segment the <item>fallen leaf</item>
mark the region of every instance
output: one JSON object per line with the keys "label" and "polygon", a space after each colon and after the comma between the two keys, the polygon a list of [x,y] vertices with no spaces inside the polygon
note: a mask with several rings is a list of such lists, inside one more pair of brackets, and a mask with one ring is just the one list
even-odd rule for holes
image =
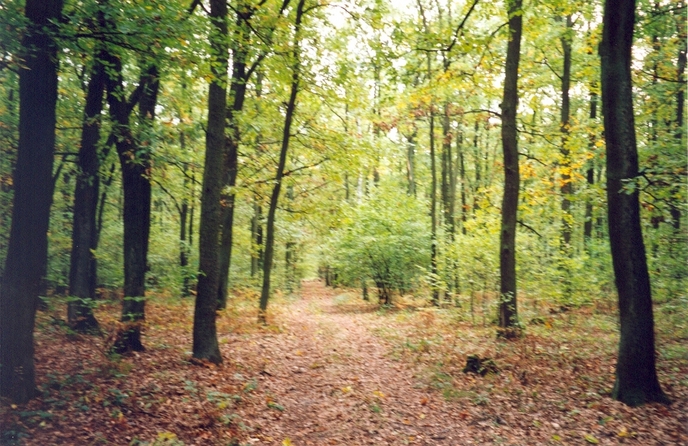
{"label": "fallen leaf", "polygon": [[599,444],[599,440],[590,434],[586,434],[585,433],[584,438],[588,443],[593,444]]}

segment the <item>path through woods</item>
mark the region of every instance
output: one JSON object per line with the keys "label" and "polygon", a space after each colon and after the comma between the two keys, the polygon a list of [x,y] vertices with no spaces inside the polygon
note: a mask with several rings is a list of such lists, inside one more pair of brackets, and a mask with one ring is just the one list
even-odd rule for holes
{"label": "path through woods", "polygon": [[354,444],[399,445],[411,442],[415,444],[467,444],[472,432],[467,423],[461,423],[461,411],[444,401],[441,395],[429,391],[414,378],[414,372],[407,364],[390,359],[390,347],[373,334],[383,321],[372,312],[375,308],[364,304],[337,304],[337,291],[325,287],[317,280],[303,283],[302,297],[293,303],[285,316],[285,335],[268,336],[246,345],[239,336],[231,347],[236,361],[240,363],[243,358],[265,358],[258,388],[280,408],[271,412],[245,413],[241,417],[252,421],[253,427],[260,427],[261,439],[272,438],[278,444],[286,438],[297,445]]}
{"label": "path through woods", "polygon": [[[586,307],[555,315],[539,305],[542,325],[529,325],[525,338],[507,342],[495,340],[494,325],[471,323],[468,307],[436,309],[420,299],[402,298],[395,307],[382,309],[372,302],[363,302],[356,291],[326,288],[319,281],[306,281],[297,295],[287,297],[277,294],[270,306],[268,327],[256,324],[256,291],[235,291],[227,310],[217,319],[220,347],[225,363],[221,366],[190,361],[193,300],[170,297],[165,291],[148,297],[145,333],[146,351],[122,357],[106,355],[109,338],[78,335],[65,327],[66,301],[54,300],[48,310],[39,312],[36,333],[36,362],[40,396],[26,405],[0,404],[0,444],[39,445],[234,446],[417,445],[457,446],[471,444],[688,445],[688,364],[682,339],[664,334],[659,343],[659,379],[674,403],[669,407],[653,404],[633,409],[609,398],[614,379],[615,354],[618,337],[613,315]],[[468,354],[493,357],[501,372],[483,377],[461,373]],[[117,328],[121,304],[114,298],[96,308],[97,318],[111,334]]]}

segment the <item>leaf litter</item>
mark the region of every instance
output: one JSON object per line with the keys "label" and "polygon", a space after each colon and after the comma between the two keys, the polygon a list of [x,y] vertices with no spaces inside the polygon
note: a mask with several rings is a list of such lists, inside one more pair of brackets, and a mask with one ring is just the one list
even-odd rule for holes
{"label": "leaf litter", "polygon": [[[148,350],[125,357],[107,357],[103,338],[76,335],[55,322],[65,309],[57,304],[51,312],[39,313],[36,334],[36,364],[40,396],[26,405],[3,404],[0,409],[1,444],[42,445],[65,444],[168,445],[331,445],[602,444],[668,445],[688,443],[688,357],[684,354],[658,359],[659,380],[674,403],[669,407],[654,404],[632,409],[608,397],[613,381],[617,336],[615,327],[592,323],[590,314],[582,313],[528,328],[526,337],[515,341],[497,341],[493,327],[472,325],[459,309],[435,309],[400,300],[395,307],[382,309],[341,290],[326,288],[318,281],[303,282],[300,296],[276,296],[267,327],[256,325],[255,292],[236,293],[231,307],[217,319],[224,365],[190,361],[193,302],[154,295],[148,303],[144,342]],[[462,372],[469,354],[492,358],[500,371],[483,376]],[[104,326],[115,327],[119,306],[111,304],[98,307],[97,316]]]}

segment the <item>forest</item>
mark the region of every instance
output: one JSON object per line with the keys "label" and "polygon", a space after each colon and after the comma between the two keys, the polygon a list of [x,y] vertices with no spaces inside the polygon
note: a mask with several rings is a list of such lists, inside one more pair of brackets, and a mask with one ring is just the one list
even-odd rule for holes
{"label": "forest", "polygon": [[400,444],[685,444],[688,439],[688,161],[685,113],[688,9],[685,0],[340,0],[6,0],[0,4],[0,444],[251,445]]}

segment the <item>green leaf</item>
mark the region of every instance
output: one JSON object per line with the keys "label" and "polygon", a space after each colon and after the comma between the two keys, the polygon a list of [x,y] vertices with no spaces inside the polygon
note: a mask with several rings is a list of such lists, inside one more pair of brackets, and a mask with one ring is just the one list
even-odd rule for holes
{"label": "green leaf", "polygon": [[599,444],[599,440],[594,437],[593,435],[589,434],[585,434],[584,437],[585,441],[591,444]]}

